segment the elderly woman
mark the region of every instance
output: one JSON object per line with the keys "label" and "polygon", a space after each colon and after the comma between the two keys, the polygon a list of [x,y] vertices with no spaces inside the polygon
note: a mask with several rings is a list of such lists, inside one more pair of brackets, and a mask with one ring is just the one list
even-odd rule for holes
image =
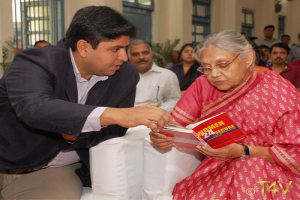
{"label": "elderly woman", "polygon": [[[201,64],[199,70],[205,74],[197,79],[190,87],[178,102],[171,114],[178,123],[185,126],[197,120],[203,120],[222,112],[226,112],[248,137],[240,143],[236,143],[217,149],[197,146],[197,150],[206,156],[194,173],[176,185],[173,192],[174,199],[267,199],[300,199],[300,110],[299,93],[293,85],[275,72],[270,70],[260,73],[252,70],[255,60],[255,54],[252,47],[241,34],[231,31],[223,31],[208,36],[195,51],[194,55]],[[150,136],[153,143],[163,149],[172,147],[172,139],[168,138],[161,134],[151,132]]]}

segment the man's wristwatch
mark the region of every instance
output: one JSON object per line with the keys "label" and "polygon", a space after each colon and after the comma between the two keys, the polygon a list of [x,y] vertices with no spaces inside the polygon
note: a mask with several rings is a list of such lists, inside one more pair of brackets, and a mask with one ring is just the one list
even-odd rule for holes
{"label": "man's wristwatch", "polygon": [[250,156],[250,154],[249,147],[243,144],[239,144],[243,146],[244,150],[244,154],[240,157],[238,158],[244,159],[245,158],[249,158]]}

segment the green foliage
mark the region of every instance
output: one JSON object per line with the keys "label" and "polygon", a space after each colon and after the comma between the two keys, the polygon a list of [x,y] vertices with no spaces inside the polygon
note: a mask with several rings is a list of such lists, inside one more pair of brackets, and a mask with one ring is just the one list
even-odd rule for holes
{"label": "green foliage", "polygon": [[153,56],[153,60],[157,65],[161,67],[165,67],[169,62],[171,62],[170,58],[170,54],[175,48],[179,43],[180,41],[180,39],[176,39],[172,42],[169,40],[167,40],[164,44],[162,43],[152,43]]}
{"label": "green foliage", "polygon": [[12,60],[14,56],[14,49],[15,39],[13,39],[10,37],[9,39],[5,41],[6,45],[4,46],[2,46],[2,52],[3,54],[2,59],[2,63],[0,63],[1,66],[2,64],[3,69],[3,73],[5,73],[11,64]]}

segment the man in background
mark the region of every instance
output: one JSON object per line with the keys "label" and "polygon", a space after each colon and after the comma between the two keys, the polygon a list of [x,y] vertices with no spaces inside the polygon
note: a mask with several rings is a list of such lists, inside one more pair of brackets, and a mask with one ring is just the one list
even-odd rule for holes
{"label": "man in background", "polygon": [[170,56],[171,62],[166,65],[165,68],[168,69],[169,69],[174,65],[179,63],[178,56],[179,56],[179,52],[177,51],[171,51]]}
{"label": "man in background", "polygon": [[299,66],[295,66],[287,65],[286,62],[288,60],[289,56],[290,49],[287,44],[281,43],[275,43],[270,49],[271,52],[270,57],[272,64],[269,68],[275,71],[281,75],[281,76],[289,81],[296,87],[299,92],[300,90],[300,68]]}
{"label": "man in background", "polygon": [[38,40],[40,41],[36,41],[34,45],[34,48],[40,48],[51,44],[47,41],[43,40]]}
{"label": "man in background", "polygon": [[291,46],[289,45],[290,41],[290,36],[288,35],[282,35],[281,38],[281,42],[289,46],[290,48]]}
{"label": "man in background", "polygon": [[298,35],[298,39],[299,43],[291,47],[290,56],[289,61],[292,62],[293,62],[300,59],[300,32]]}
{"label": "man in background", "polygon": [[178,79],[175,73],[167,69],[162,68],[157,66],[153,61],[153,55],[152,50],[150,46],[146,41],[140,40],[132,40],[128,48],[128,53],[129,61],[136,67],[138,71],[140,76],[140,80],[137,85],[137,89],[135,102],[135,106],[150,104],[155,105],[169,112],[171,112],[174,107],[181,96],[180,91]]}
{"label": "man in background", "polygon": [[260,38],[259,38],[255,41],[258,46],[265,45],[269,47],[270,47],[276,43],[277,43],[281,42],[277,39],[274,39],[273,36],[275,28],[273,25],[267,25],[264,29],[264,37]]}

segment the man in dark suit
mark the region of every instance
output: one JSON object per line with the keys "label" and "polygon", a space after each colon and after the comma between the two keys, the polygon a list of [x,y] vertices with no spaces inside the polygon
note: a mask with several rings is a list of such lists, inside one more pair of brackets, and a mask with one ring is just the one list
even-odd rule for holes
{"label": "man in dark suit", "polygon": [[123,136],[128,128],[140,125],[146,125],[156,132],[171,121],[171,116],[165,111],[157,107],[149,105],[134,108],[135,88],[139,80],[138,72],[133,65],[128,62],[125,47],[129,45],[130,37],[135,35],[136,28],[118,13],[110,8],[104,7],[91,6],[79,10],[75,15],[66,33],[66,38],[60,41],[57,46],[50,45],[43,48],[25,50],[16,55],[10,68],[0,81],[0,122],[1,126],[0,137],[0,199],[80,199],[82,186],[90,186],[89,161],[89,148],[105,140],[115,137]]}

